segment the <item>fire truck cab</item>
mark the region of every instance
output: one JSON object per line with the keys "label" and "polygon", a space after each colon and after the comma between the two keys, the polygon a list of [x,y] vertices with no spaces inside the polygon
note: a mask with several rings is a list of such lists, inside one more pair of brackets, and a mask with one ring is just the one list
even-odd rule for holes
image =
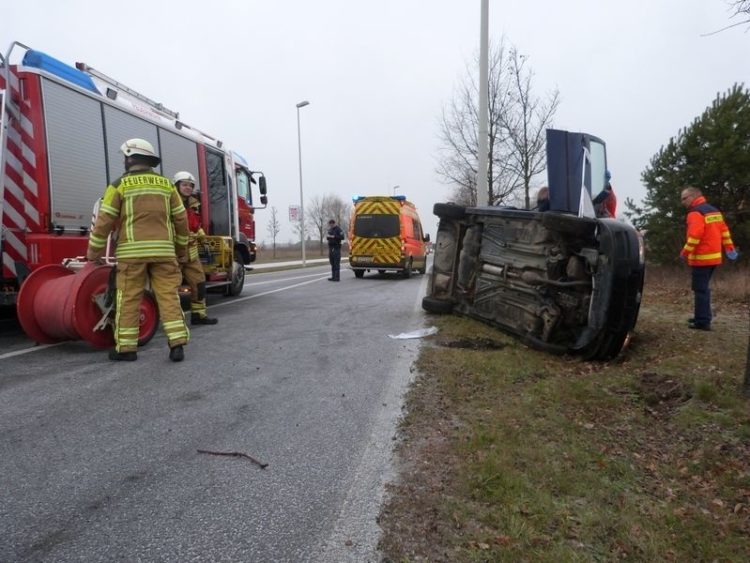
{"label": "fire truck cab", "polygon": [[[183,122],[179,114],[83,63],[71,66],[15,41],[4,56],[0,55],[0,276],[0,304],[13,305],[22,282],[34,269],[85,254],[94,205],[109,184],[123,173],[123,158],[118,149],[126,139],[137,137],[150,141],[162,159],[156,171],[171,179],[178,170],[193,172],[199,184],[203,227],[208,235],[230,239],[232,265],[228,272],[207,267],[207,287],[218,286],[228,295],[239,294],[244,284],[245,266],[255,261],[255,210],[267,206],[266,179],[262,172],[253,170],[243,157],[226,147],[222,141]],[[20,63],[11,64],[11,57],[20,59],[20,51],[24,54]]]}

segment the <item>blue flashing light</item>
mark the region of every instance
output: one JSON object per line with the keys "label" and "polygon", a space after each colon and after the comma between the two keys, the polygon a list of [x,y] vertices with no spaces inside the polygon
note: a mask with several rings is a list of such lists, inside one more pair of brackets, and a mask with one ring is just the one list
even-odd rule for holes
{"label": "blue flashing light", "polygon": [[247,161],[243,156],[238,153],[234,151],[231,151],[234,160],[249,169],[249,165]]}
{"label": "blue flashing light", "polygon": [[28,50],[25,54],[22,61],[22,65],[30,67],[38,68],[44,71],[57,76],[84,89],[100,94],[89,75],[42,52],[33,50]]}
{"label": "blue flashing light", "polygon": [[406,199],[407,199],[405,195],[398,195],[394,196],[391,196],[392,198],[398,201],[406,201]]}
{"label": "blue flashing light", "polygon": [[355,195],[353,195],[352,198],[353,203],[356,203],[365,199],[365,196]]}

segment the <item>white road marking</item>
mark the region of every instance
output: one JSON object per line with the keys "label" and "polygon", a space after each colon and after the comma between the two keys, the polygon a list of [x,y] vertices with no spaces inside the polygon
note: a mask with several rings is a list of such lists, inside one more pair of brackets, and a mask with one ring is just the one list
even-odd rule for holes
{"label": "white road marking", "polygon": [[209,309],[213,309],[222,306],[235,304],[235,303],[252,299],[267,295],[273,294],[279,292],[317,282],[327,278],[323,276],[315,279],[306,281],[276,289],[245,297],[238,298],[230,301],[226,301],[212,305]]}
{"label": "white road marking", "polygon": [[51,344],[40,345],[24,349],[6,353],[4,354],[0,354],[0,360],[9,358],[17,356],[36,351],[42,350],[60,345],[66,342],[59,342]]}
{"label": "white road marking", "polygon": [[[243,287],[248,287],[252,286],[263,285],[271,283],[276,283],[280,281],[290,281],[299,279],[303,279],[322,275],[319,273],[317,274],[310,274],[302,276],[297,276],[288,278],[284,278],[283,280],[276,279],[257,282],[249,283],[246,281]],[[258,274],[253,274],[254,276]],[[248,279],[246,276],[246,280]]]}

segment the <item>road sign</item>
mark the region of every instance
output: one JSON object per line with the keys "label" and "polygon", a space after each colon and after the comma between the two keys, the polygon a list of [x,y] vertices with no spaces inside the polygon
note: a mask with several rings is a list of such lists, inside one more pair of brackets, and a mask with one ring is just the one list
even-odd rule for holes
{"label": "road sign", "polygon": [[300,211],[300,207],[295,205],[291,205],[290,207],[289,205],[289,221],[292,222],[298,222],[299,220]]}

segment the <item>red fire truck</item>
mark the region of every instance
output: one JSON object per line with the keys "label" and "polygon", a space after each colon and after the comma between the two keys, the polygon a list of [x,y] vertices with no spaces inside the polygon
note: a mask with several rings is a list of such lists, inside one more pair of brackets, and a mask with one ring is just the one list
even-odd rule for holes
{"label": "red fire truck", "polygon": [[[199,183],[204,231],[209,235],[229,240],[232,265],[224,272],[216,268],[207,268],[207,287],[219,285],[227,295],[239,295],[244,283],[245,267],[255,260],[255,234],[254,211],[267,205],[266,180],[262,172],[252,170],[244,158],[227,148],[223,142],[181,121],[179,114],[83,63],[72,66],[14,41],[4,56],[0,55],[0,303],[12,306],[26,277],[44,265],[60,264],[67,258],[85,255],[91,223],[92,209],[107,185],[123,173],[123,157],[117,150],[125,139],[142,138],[152,143],[162,158],[158,172],[170,178],[179,170],[192,171]],[[255,205],[254,185],[261,206]]]}

